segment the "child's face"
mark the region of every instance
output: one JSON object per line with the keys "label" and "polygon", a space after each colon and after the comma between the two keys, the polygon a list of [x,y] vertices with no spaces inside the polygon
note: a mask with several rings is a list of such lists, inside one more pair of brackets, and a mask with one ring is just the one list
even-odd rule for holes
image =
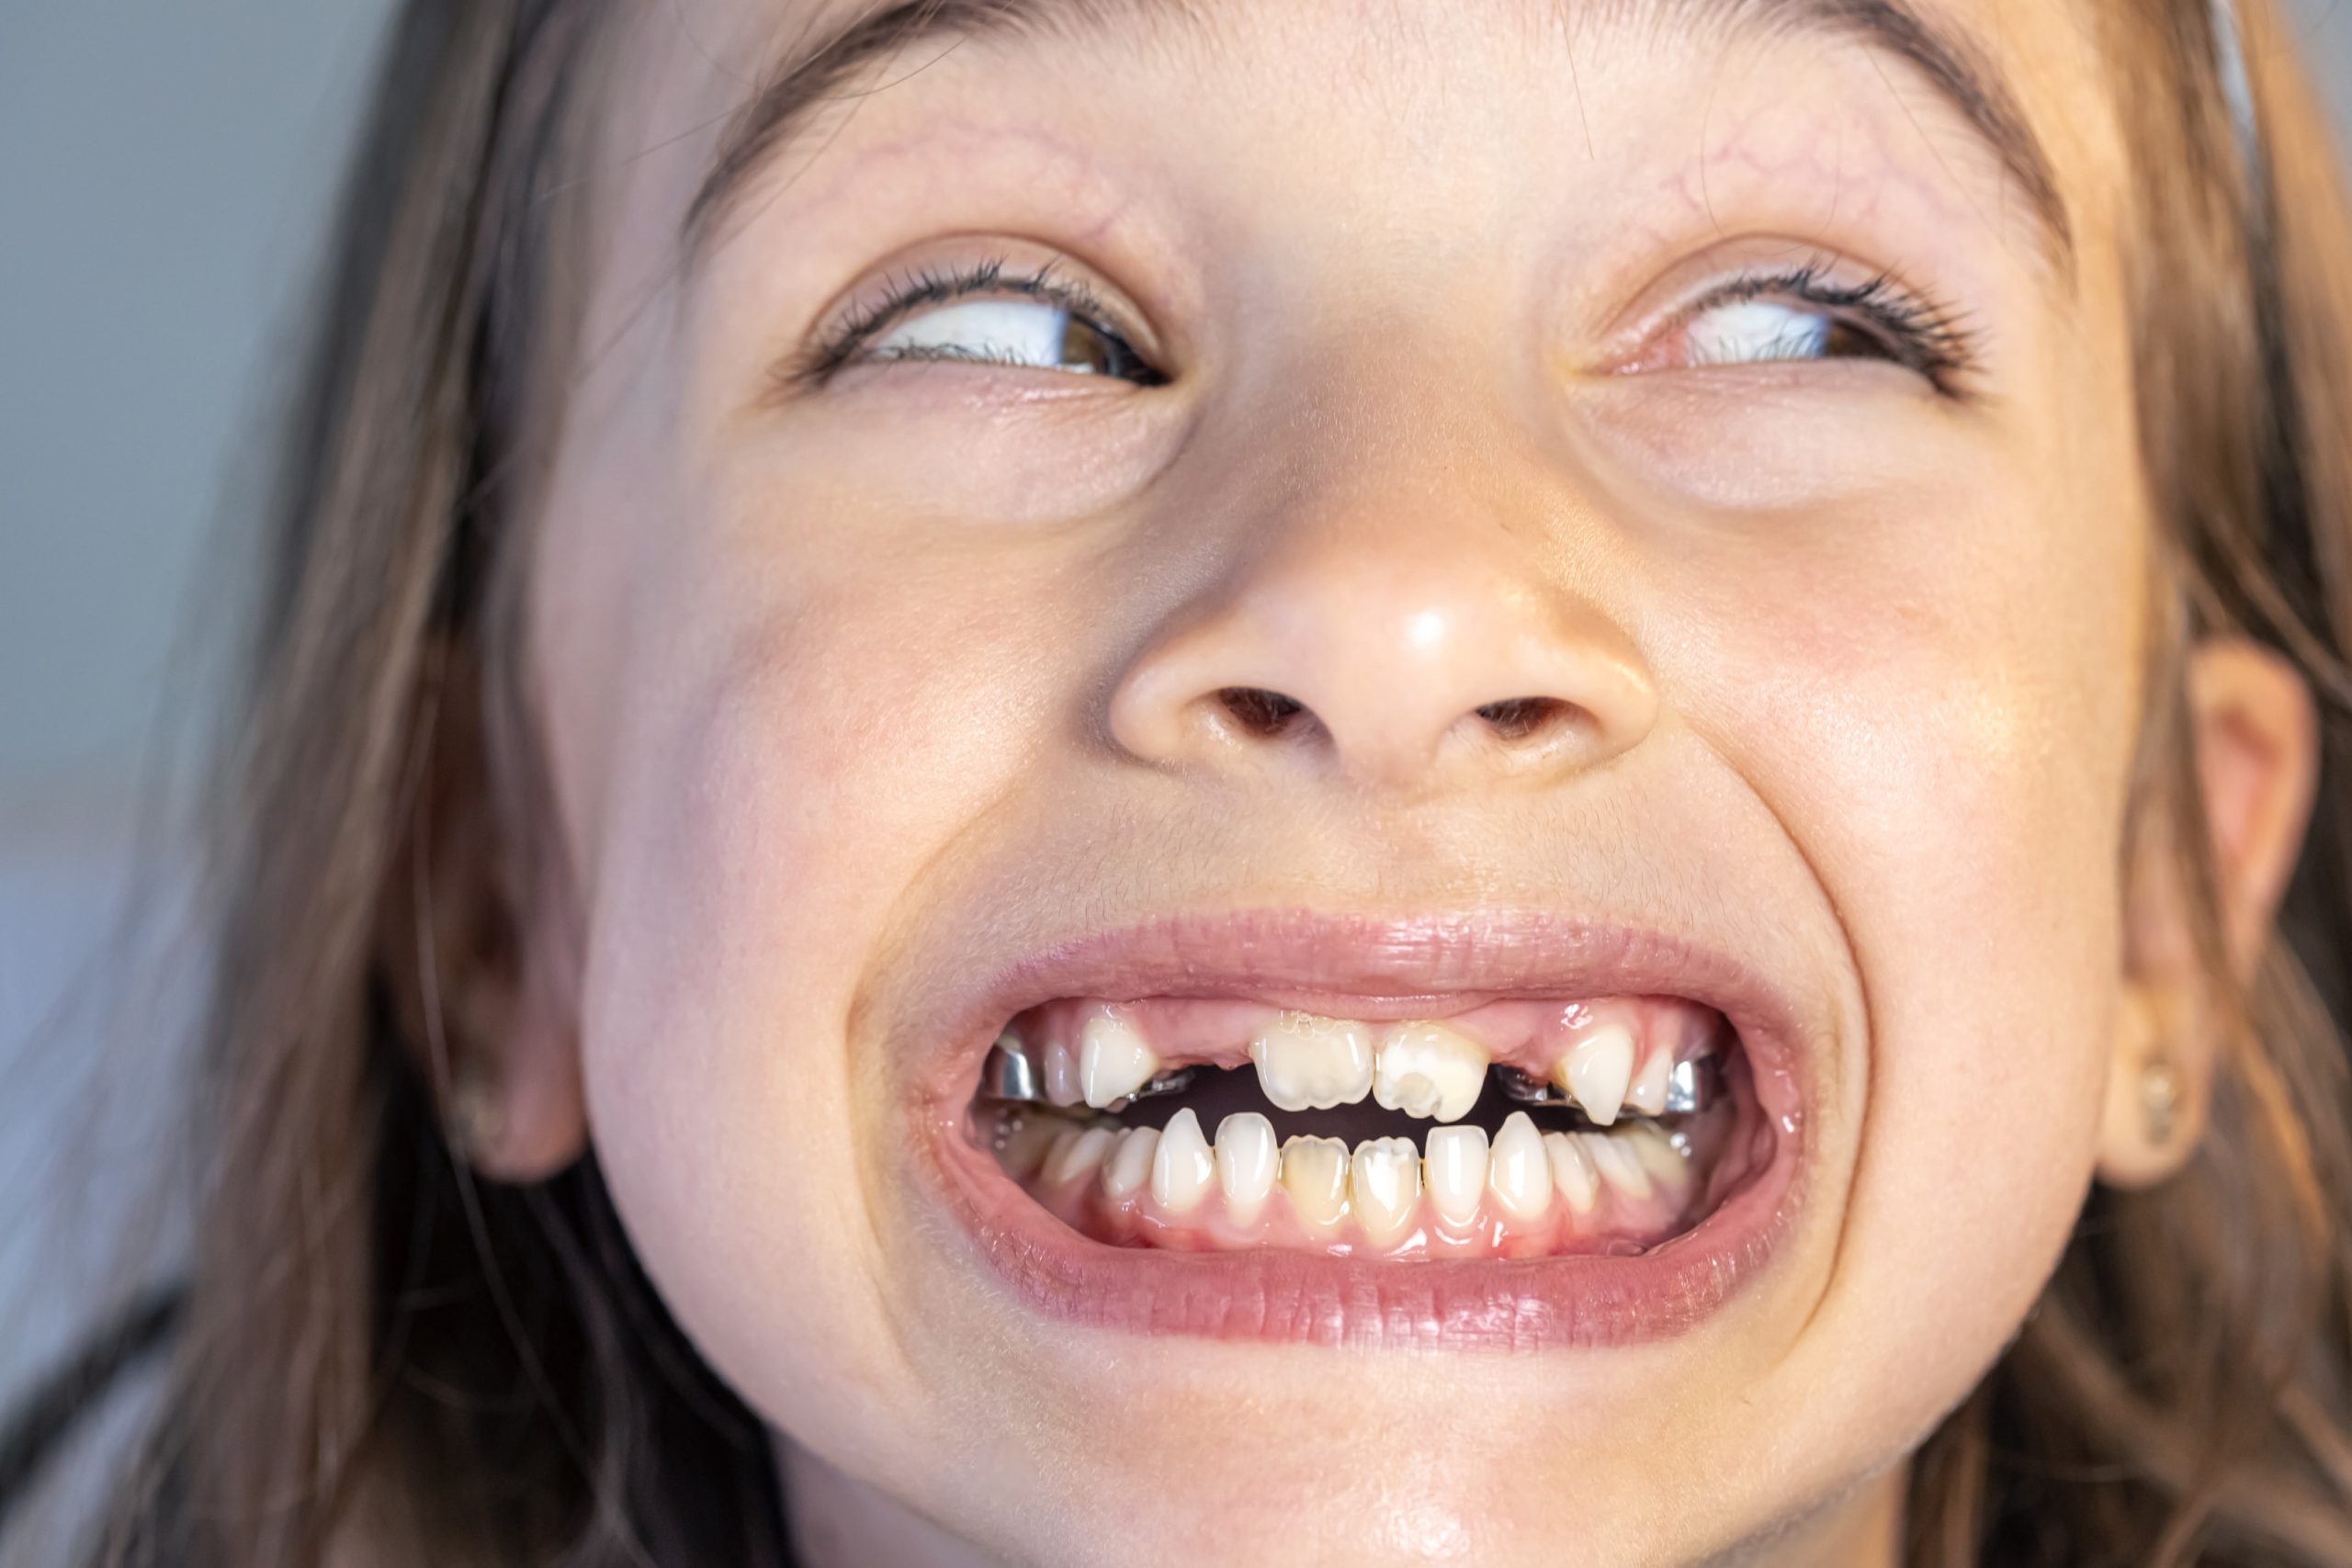
{"label": "child's face", "polygon": [[[1952,0],[1930,28],[1999,87],[1975,116],[1861,6],[1785,3],[1017,5],[1035,23],[925,38],[837,87],[729,194],[692,262],[678,229],[757,63],[845,26],[848,9],[714,0],[646,9],[606,130],[601,254],[579,389],[536,547],[531,664],[582,907],[576,1031],[587,1128],[644,1264],[712,1364],[798,1444],[1006,1556],[1045,1562],[1694,1562],[1778,1529],[1807,1562],[2003,1348],[2060,1252],[2098,1160],[2127,932],[2118,875],[2140,705],[2151,524],[2135,454],[2116,231],[2123,173],[2086,28],[2057,8]],[[978,1102],[984,1054],[1009,1026],[1056,1098],[1209,1063],[1184,1099],[1142,1099],[1114,1120],[1166,1137],[1032,1145],[1089,1113]],[[1289,1133],[1406,1136],[1429,1164],[1300,1144],[1276,1164],[1247,1122],[1207,1165],[1182,1133],[1254,1104]],[[1512,1122],[1498,1087],[1451,1123],[1382,1105],[1449,1111],[1488,1057],[1581,1100]],[[1711,1109],[1650,1116],[1679,1052]],[[1283,1098],[1362,1101],[1294,1115],[1261,1100],[1252,1041]]]}

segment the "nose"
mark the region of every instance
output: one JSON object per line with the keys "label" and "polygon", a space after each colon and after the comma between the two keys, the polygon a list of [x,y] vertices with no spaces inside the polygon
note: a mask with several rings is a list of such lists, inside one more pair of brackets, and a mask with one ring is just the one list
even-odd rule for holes
{"label": "nose", "polygon": [[1385,790],[1428,791],[1507,778],[1553,780],[1596,767],[1638,744],[1657,720],[1656,682],[1628,635],[1596,605],[1547,576],[1510,530],[1457,515],[1385,521],[1358,514],[1289,528],[1272,548],[1189,606],[1125,670],[1111,697],[1111,736],[1131,755],[1163,766],[1316,766]]}

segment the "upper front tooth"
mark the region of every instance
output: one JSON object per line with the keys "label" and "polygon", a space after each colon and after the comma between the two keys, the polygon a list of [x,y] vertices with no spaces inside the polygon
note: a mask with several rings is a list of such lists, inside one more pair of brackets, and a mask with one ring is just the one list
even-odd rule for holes
{"label": "upper front tooth", "polygon": [[1295,1213],[1310,1230],[1329,1231],[1349,1213],[1349,1150],[1343,1141],[1334,1138],[1295,1134],[1283,1145],[1281,1153],[1281,1179]]}
{"label": "upper front tooth", "polygon": [[1088,1019],[1082,1032],[1079,1055],[1079,1076],[1084,1100],[1089,1106],[1099,1110],[1131,1095],[1158,1073],[1160,1063],[1134,1025],[1114,1013],[1099,1013]]}
{"label": "upper front tooth", "polygon": [[1373,1091],[1382,1107],[1445,1122],[1455,1122],[1469,1112],[1482,1092],[1489,1062],[1485,1047],[1466,1035],[1437,1021],[1399,1024],[1391,1030],[1378,1049]]}
{"label": "upper front tooth", "polygon": [[1657,1116],[1665,1111],[1674,1065],[1674,1053],[1670,1046],[1661,1043],[1654,1047],[1642,1060],[1626,1091],[1624,1101],[1643,1115]]}
{"label": "upper front tooth", "polygon": [[1493,1140],[1487,1184],[1508,1216],[1526,1223],[1540,1219],[1550,1205],[1554,1182],[1547,1168],[1547,1156],[1540,1134],[1526,1111],[1514,1111],[1508,1117]]}
{"label": "upper front tooth", "polygon": [[1204,1136],[1193,1111],[1189,1106],[1177,1111],[1164,1128],[1154,1153],[1150,1187],[1154,1201],[1164,1211],[1174,1215],[1189,1213],[1203,1199],[1215,1179],[1215,1164],[1210,1145]]}
{"label": "upper front tooth", "polygon": [[1048,1042],[1044,1048],[1042,1073],[1044,1092],[1049,1103],[1061,1107],[1072,1107],[1080,1103],[1083,1097],[1080,1087],[1076,1055],[1065,1042],[1057,1039]]}
{"label": "upper front tooth", "polygon": [[1614,1122],[1624,1102],[1634,1066],[1634,1038],[1625,1026],[1612,1023],[1597,1028],[1576,1042],[1554,1069],[1554,1081],[1569,1093],[1593,1122],[1605,1127]]}
{"label": "upper front tooth", "polygon": [[1363,1141],[1356,1146],[1351,1166],[1351,1204],[1368,1242],[1382,1246],[1401,1238],[1412,1223],[1419,1196],[1420,1161],[1409,1139],[1396,1137]]}
{"label": "upper front tooth", "polygon": [[1256,1219],[1274,1184],[1279,1160],[1277,1139],[1272,1122],[1260,1112],[1238,1112],[1225,1117],[1217,1130],[1214,1156],[1229,1217],[1244,1226]]}
{"label": "upper front tooth", "polygon": [[1248,1053],[1256,1064],[1261,1090],[1276,1107],[1289,1111],[1361,1102],[1373,1088],[1374,1055],[1370,1029],[1363,1023],[1284,1010],[1251,1040]]}
{"label": "upper front tooth", "polygon": [[1427,1176],[1430,1193],[1442,1216],[1457,1225],[1466,1225],[1475,1218],[1487,1176],[1488,1138],[1483,1128],[1471,1125],[1438,1127],[1427,1134]]}

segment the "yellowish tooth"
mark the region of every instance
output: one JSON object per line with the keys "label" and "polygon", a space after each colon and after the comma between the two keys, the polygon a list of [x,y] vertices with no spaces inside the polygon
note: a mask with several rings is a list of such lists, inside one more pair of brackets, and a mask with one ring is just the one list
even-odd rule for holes
{"label": "yellowish tooth", "polygon": [[1374,1070],[1372,1031],[1363,1023],[1286,1010],[1277,1015],[1250,1043],[1249,1053],[1256,1066],[1261,1090],[1277,1108],[1293,1111],[1361,1102],[1372,1091]]}
{"label": "yellowish tooth", "polygon": [[1565,1089],[1593,1122],[1604,1127],[1615,1122],[1624,1100],[1634,1067],[1634,1040],[1629,1028],[1614,1023],[1599,1026],[1575,1043],[1554,1069],[1554,1082]]}
{"label": "yellowish tooth", "polygon": [[1487,1182],[1498,1204],[1510,1218],[1526,1224],[1539,1219],[1548,1211],[1555,1188],[1543,1139],[1525,1111],[1514,1111],[1508,1117],[1493,1140]]}
{"label": "yellowish tooth", "polygon": [[1630,1140],[1618,1134],[1592,1133],[1578,1134],[1603,1182],[1630,1199],[1644,1200],[1653,1195],[1653,1181]]}
{"label": "yellowish tooth", "polygon": [[1376,1056],[1373,1092],[1380,1106],[1442,1122],[1457,1122],[1470,1111],[1484,1089],[1489,1058],[1483,1045],[1464,1033],[1439,1021],[1418,1021],[1395,1025],[1381,1042]]}
{"label": "yellowish tooth", "polygon": [[1055,1040],[1044,1046],[1041,1067],[1042,1088],[1048,1102],[1057,1107],[1069,1108],[1081,1103],[1083,1097],[1080,1083],[1077,1056],[1065,1042]]}
{"label": "yellowish tooth", "polygon": [[1174,1216],[1191,1213],[1200,1202],[1215,1182],[1215,1164],[1211,1146],[1204,1136],[1193,1111],[1189,1106],[1178,1111],[1163,1129],[1154,1154],[1149,1188],[1154,1201],[1161,1210]]}
{"label": "yellowish tooth", "polygon": [[1640,1163],[1655,1180],[1678,1191],[1688,1183],[1690,1173],[1688,1160],[1666,1135],[1655,1127],[1635,1126],[1617,1134],[1630,1143]]}
{"label": "yellowish tooth", "polygon": [[997,1153],[1001,1167],[1016,1180],[1027,1180],[1040,1170],[1050,1155],[1056,1138],[1070,1126],[1065,1119],[1034,1111],[1015,1112],[1002,1137],[1003,1145]]}
{"label": "yellowish tooth", "polygon": [[1581,1145],[1578,1135],[1557,1132],[1544,1134],[1543,1140],[1554,1184],[1576,1215],[1589,1214],[1598,1203],[1600,1180],[1592,1158]]}
{"label": "yellowish tooth", "polygon": [[1258,1112],[1238,1112],[1227,1116],[1219,1124],[1213,1154],[1229,1219],[1246,1226],[1256,1220],[1275,1182],[1279,1162],[1278,1145],[1272,1122]]}
{"label": "yellowish tooth", "polygon": [[1442,1218],[1458,1226],[1469,1224],[1475,1218],[1487,1184],[1489,1142],[1485,1130],[1473,1124],[1434,1127],[1427,1134],[1425,1168],[1430,1198]]}
{"label": "yellowish tooth", "polygon": [[1088,1106],[1100,1110],[1132,1094],[1158,1073],[1160,1062],[1131,1022],[1119,1015],[1106,1012],[1089,1017],[1082,1032],[1079,1054],[1079,1077],[1083,1098]]}
{"label": "yellowish tooth", "polygon": [[1102,1127],[1089,1127],[1067,1142],[1057,1141],[1055,1153],[1046,1168],[1046,1180],[1057,1185],[1067,1183],[1093,1172],[1110,1153],[1116,1136],[1113,1130]]}
{"label": "yellowish tooth", "polygon": [[1295,1214],[1307,1230],[1327,1234],[1336,1228],[1350,1211],[1350,1155],[1347,1145],[1340,1139],[1295,1134],[1283,1145],[1281,1156],[1281,1180]]}
{"label": "yellowish tooth", "polygon": [[1368,1244],[1386,1247],[1403,1238],[1414,1226],[1420,1195],[1420,1163],[1418,1152],[1408,1138],[1367,1139],[1357,1145],[1351,1163],[1351,1206]]}
{"label": "yellowish tooth", "polygon": [[1643,1115],[1657,1116],[1665,1111],[1674,1063],[1674,1054],[1670,1045],[1662,1043],[1653,1045],[1643,1056],[1625,1093],[1625,1103]]}
{"label": "yellowish tooth", "polygon": [[1125,1200],[1144,1189],[1150,1180],[1159,1133],[1155,1128],[1142,1127],[1128,1129],[1119,1135],[1118,1145],[1102,1168],[1102,1183],[1105,1194],[1114,1200]]}

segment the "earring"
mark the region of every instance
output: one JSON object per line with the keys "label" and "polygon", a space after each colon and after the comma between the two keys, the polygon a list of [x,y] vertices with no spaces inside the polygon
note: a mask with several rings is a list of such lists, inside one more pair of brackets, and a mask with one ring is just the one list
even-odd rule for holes
{"label": "earring", "polygon": [[2161,1147],[2170,1142],[2174,1134],[2181,1090],[2180,1073],[2167,1055],[2153,1055],[2143,1065],[2140,1075],[2139,1091],[2147,1134],[2151,1143]]}
{"label": "earring", "polygon": [[454,1076],[445,1113],[445,1137],[456,1156],[465,1164],[475,1164],[496,1148],[505,1131],[503,1109],[494,1075],[477,1062],[461,1064]]}

